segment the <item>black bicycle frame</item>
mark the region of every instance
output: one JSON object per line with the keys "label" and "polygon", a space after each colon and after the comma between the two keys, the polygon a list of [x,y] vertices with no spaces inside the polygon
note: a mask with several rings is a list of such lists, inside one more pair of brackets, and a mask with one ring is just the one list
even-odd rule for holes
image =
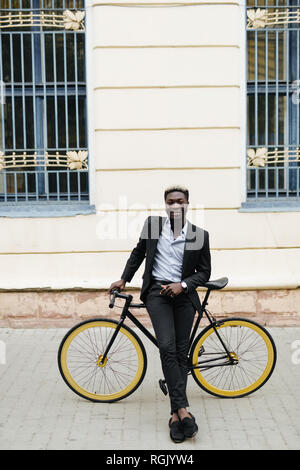
{"label": "black bicycle frame", "polygon": [[[134,296],[127,294],[116,293],[115,296],[126,300],[116,329],[102,357],[100,364],[104,363],[107,355],[118,333],[127,317],[133,322],[156,347],[158,347],[158,343],[156,337],[149,332],[142,324],[129,310],[129,305],[132,308],[146,308],[145,304],[130,304]],[[205,309],[211,290],[212,289],[208,289],[201,306],[201,310],[198,312],[198,316],[193,328],[189,343],[188,356],[190,353],[191,349],[199,324],[204,312],[207,318],[215,332],[223,347],[226,355],[217,358],[220,359],[229,359],[230,363],[215,364],[207,365],[207,363],[215,361],[217,359],[210,359],[203,362],[198,362],[197,366],[190,365],[188,369],[198,369],[200,364],[206,365],[206,368],[217,367],[221,365],[232,365],[234,361],[218,332],[217,328],[221,323],[210,317],[209,312]],[[111,309],[114,304],[114,302],[110,304]]]}

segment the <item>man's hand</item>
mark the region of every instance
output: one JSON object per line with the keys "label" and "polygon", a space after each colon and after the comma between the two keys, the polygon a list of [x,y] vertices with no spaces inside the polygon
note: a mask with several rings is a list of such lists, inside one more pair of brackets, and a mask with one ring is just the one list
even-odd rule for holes
{"label": "man's hand", "polygon": [[112,289],[116,288],[116,287],[120,288],[120,292],[121,291],[125,289],[126,281],[125,282],[122,278],[121,280],[116,281],[112,283],[108,291],[108,294],[110,294]]}
{"label": "man's hand", "polygon": [[168,295],[166,296],[174,297],[178,295],[182,292],[183,292],[183,288],[180,282],[176,283],[173,283],[165,285],[161,285],[162,289],[161,294]]}

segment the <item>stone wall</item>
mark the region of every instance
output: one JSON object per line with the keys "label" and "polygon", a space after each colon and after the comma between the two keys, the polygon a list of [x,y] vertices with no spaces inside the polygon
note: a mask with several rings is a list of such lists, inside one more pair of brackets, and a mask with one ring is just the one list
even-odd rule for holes
{"label": "stone wall", "polygon": [[[108,304],[109,298],[105,290],[37,290],[0,290],[0,327],[21,328],[39,328],[70,327],[79,322],[89,318],[100,317],[119,318],[123,300],[117,299],[114,309],[109,309]],[[212,291],[207,308],[217,318],[239,316],[253,319],[264,325],[271,326],[300,326],[300,288],[296,289],[256,290],[234,290]],[[132,310],[145,326],[151,326],[146,310]],[[130,292],[134,297],[134,302],[140,302],[138,290],[129,289],[125,292]],[[204,297],[204,290],[198,290],[201,301]],[[201,324],[206,324],[205,318]],[[128,325],[133,324],[128,319]]]}

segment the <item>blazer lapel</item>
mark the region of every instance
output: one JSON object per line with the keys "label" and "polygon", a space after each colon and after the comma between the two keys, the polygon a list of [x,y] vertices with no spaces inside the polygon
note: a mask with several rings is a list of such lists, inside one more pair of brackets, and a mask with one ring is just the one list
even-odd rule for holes
{"label": "blazer lapel", "polygon": [[168,218],[166,217],[159,216],[152,219],[151,224],[149,238],[149,246],[148,250],[147,255],[149,266],[152,266],[152,264],[157,246],[158,240],[162,231],[163,226],[165,221]]}
{"label": "blazer lapel", "polygon": [[195,227],[191,222],[187,221],[188,225],[187,226],[186,238],[185,242],[183,259],[182,270],[182,277],[184,277],[185,270],[188,265],[190,257],[190,256],[194,256],[195,254],[192,250],[190,245],[194,240],[195,242],[196,235],[194,229],[193,231],[193,227]]}

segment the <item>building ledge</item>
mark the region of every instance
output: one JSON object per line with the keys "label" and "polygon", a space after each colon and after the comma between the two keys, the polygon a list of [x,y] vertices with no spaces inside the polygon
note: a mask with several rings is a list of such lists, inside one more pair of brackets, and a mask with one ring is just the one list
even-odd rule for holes
{"label": "building ledge", "polygon": [[53,203],[45,201],[44,203],[40,202],[36,204],[32,203],[0,203],[0,217],[17,218],[40,218],[63,217],[67,217],[81,215],[95,214],[96,210],[95,206],[91,205],[87,202],[65,203]]}
{"label": "building ledge", "polygon": [[242,203],[240,209],[239,207],[238,212],[296,212],[300,211],[300,200],[292,200],[290,201],[249,201]]}

